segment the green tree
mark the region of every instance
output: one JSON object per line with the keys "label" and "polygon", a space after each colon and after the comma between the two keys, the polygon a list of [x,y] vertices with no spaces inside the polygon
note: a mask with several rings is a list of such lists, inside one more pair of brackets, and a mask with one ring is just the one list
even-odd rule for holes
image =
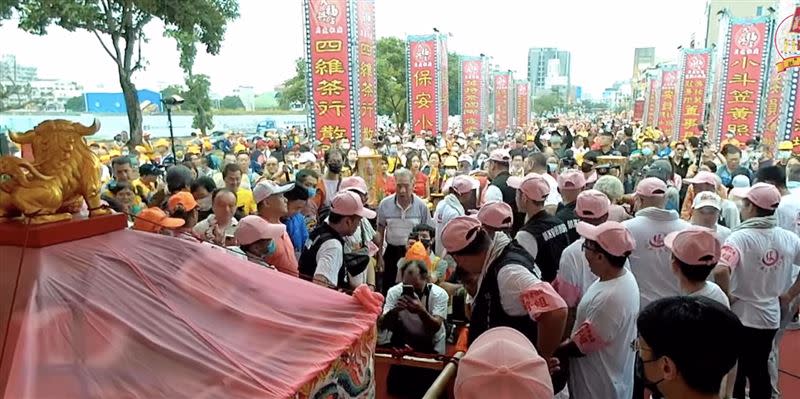
{"label": "green tree", "polygon": [[390,116],[397,126],[398,130],[402,130],[406,122],[407,116],[407,90],[406,67],[406,56],[405,41],[395,37],[387,37],[378,39],[377,46],[377,96],[378,114]]}
{"label": "green tree", "polygon": [[244,104],[238,96],[225,96],[220,102],[220,108],[223,109],[233,110],[240,109],[244,109]]}
{"label": "green tree", "polygon": [[304,58],[299,58],[295,60],[295,75],[283,82],[281,87],[276,96],[278,100],[280,108],[285,109],[289,109],[292,103],[298,102],[304,104],[306,103],[307,99],[306,76],[306,64]]}
{"label": "green tree", "polygon": [[31,88],[29,84],[18,84],[14,81],[10,80],[0,81],[0,112],[10,110],[22,109],[37,102],[31,100]]}
{"label": "green tree", "polygon": [[174,84],[168,86],[160,91],[162,98],[166,98],[175,95],[183,96],[185,95],[185,91],[183,86],[179,85],[174,85]]}
{"label": "green tree", "polygon": [[162,20],[167,30],[192,32],[208,53],[215,54],[219,52],[228,21],[238,16],[238,0],[182,0],[179,4],[169,1],[137,0],[87,0],[65,1],[41,0],[14,0],[0,2],[0,18],[9,19],[16,13],[19,17],[18,26],[31,34],[44,35],[52,23],[69,31],[84,30],[92,33],[110,58],[115,62],[120,85],[125,98],[131,137],[130,146],[142,143],[142,118],[136,87],[132,80],[134,73],[142,69],[146,62],[142,55],[141,45],[148,40],[144,33],[145,26],[154,19]]}
{"label": "green tree", "polygon": [[76,112],[86,112],[86,107],[85,100],[84,96],[80,95],[81,96],[76,96],[71,98],[66,101],[65,106],[65,111]]}
{"label": "green tree", "polygon": [[564,109],[565,105],[566,105],[564,99],[560,94],[556,93],[548,93],[534,99],[533,104],[533,109],[536,114],[541,116],[549,113],[557,111],[559,109]]}
{"label": "green tree", "polygon": [[461,105],[459,101],[460,97],[460,62],[458,54],[452,52],[448,54],[448,90],[449,116],[460,115],[460,107]]}
{"label": "green tree", "polygon": [[165,32],[166,36],[171,37],[175,39],[180,53],[179,64],[184,72],[185,83],[189,89],[185,94],[185,102],[184,107],[194,110],[195,114],[193,120],[192,127],[199,129],[203,135],[214,126],[210,95],[210,81],[208,75],[194,75],[193,68],[196,57],[197,51],[195,44],[199,41],[195,31],[185,31],[174,29],[170,29]]}

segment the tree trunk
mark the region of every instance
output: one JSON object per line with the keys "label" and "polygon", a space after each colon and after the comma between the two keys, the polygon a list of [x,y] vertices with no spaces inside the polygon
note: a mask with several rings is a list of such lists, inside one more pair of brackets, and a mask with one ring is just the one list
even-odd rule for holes
{"label": "tree trunk", "polygon": [[130,74],[126,74],[122,69],[119,69],[119,78],[125,101],[127,114],[128,115],[130,140],[128,144],[132,151],[136,145],[141,145],[143,141],[142,138],[142,128],[143,122],[142,113],[140,108],[137,90],[130,78]]}

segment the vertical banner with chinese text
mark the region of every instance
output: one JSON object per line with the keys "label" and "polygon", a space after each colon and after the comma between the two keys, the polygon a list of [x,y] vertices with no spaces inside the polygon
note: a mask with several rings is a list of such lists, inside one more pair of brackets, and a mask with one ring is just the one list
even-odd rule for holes
{"label": "vertical banner with chinese text", "polygon": [[377,78],[376,55],[375,18],[375,0],[355,0],[357,33],[356,42],[357,58],[357,66],[356,73],[358,84],[359,122],[354,140],[354,147],[360,147],[365,140],[372,140],[377,130]]}
{"label": "vertical banner with chinese text", "polygon": [[306,59],[306,76],[309,110],[310,126],[318,139],[327,139],[352,138],[355,131],[356,112],[354,108],[356,93],[352,79],[351,35],[348,15],[352,12],[348,0],[303,0],[304,10]]}
{"label": "vertical banner with chinese text", "polygon": [[484,83],[483,66],[483,59],[479,57],[460,56],[460,61],[461,65],[460,72],[460,86],[461,90],[460,95],[462,130],[467,133],[473,133],[482,131],[484,127],[483,108],[483,87]]}
{"label": "vertical banner with chinese text", "polygon": [[678,82],[678,76],[679,72],[677,66],[666,66],[662,67],[661,84],[659,98],[658,125],[659,130],[668,138],[673,137],[674,120],[674,116],[676,105],[676,90]]}
{"label": "vertical banner with chinese text", "polygon": [[418,133],[422,131],[432,131],[435,135],[440,125],[439,120],[440,116],[439,109],[439,76],[437,72],[437,66],[438,42],[437,35],[425,35],[421,36],[408,36],[406,50],[407,54],[408,106],[408,121],[411,131]]}
{"label": "vertical banner with chinese text", "polygon": [[673,140],[683,140],[687,135],[694,136],[699,134],[698,125],[703,124],[710,70],[711,58],[711,49],[683,49],[681,56],[680,79],[677,89],[678,107],[676,111],[675,120],[676,125],[674,131]]}
{"label": "vertical banner with chinese text", "polygon": [[643,99],[638,99],[634,101],[633,110],[633,116],[632,118],[634,122],[639,122],[643,121],[644,110],[645,106],[645,100]]}
{"label": "vertical banner with chinese text", "polygon": [[772,24],[771,19],[764,17],[747,19],[731,18],[724,26],[727,32],[722,49],[721,67],[718,102],[716,106],[718,116],[712,137],[719,143],[727,132],[733,133],[735,139],[743,143],[755,136],[759,121],[760,103],[766,76],[771,29]]}
{"label": "vertical banner with chinese text", "polygon": [[655,72],[648,72],[647,81],[645,103],[645,112],[643,118],[643,126],[657,126],[658,120],[657,109],[658,111],[658,98],[657,94],[659,90],[659,78]]}
{"label": "vertical banner with chinese text", "polygon": [[510,75],[505,72],[495,72],[493,76],[494,92],[494,123],[495,131],[502,131],[510,127],[509,118],[510,117],[509,110]]}
{"label": "vertical banner with chinese text", "polygon": [[437,65],[439,109],[440,116],[438,130],[445,133],[448,128],[449,116],[449,88],[448,84],[449,72],[446,36],[445,34],[438,35],[438,44]]}
{"label": "vertical banner with chinese text", "polygon": [[529,81],[516,81],[516,125],[519,127],[524,127],[528,125],[530,112],[529,107],[530,102],[529,93]]}
{"label": "vertical banner with chinese text", "polygon": [[766,87],[766,103],[763,110],[764,118],[764,123],[762,142],[770,145],[773,151],[777,152],[781,141],[791,141],[795,155],[800,149],[800,104],[797,93],[800,70],[796,67],[786,67],[790,65],[800,57],[800,33],[796,33],[798,22],[797,12],[800,0],[780,0],[778,4],[776,26],[770,60],[770,70],[769,77]]}

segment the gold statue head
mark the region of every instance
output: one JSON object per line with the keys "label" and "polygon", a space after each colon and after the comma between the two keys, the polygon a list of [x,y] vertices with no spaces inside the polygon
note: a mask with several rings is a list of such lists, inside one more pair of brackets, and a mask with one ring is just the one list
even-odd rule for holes
{"label": "gold statue head", "polygon": [[30,144],[33,150],[33,155],[38,164],[42,157],[57,157],[62,154],[67,153],[72,153],[75,148],[76,143],[81,142],[81,147],[83,147],[83,137],[92,135],[101,129],[99,121],[95,119],[92,125],[86,126],[79,123],[60,119],[43,121],[33,129],[21,134],[13,133],[9,133],[9,138],[14,142],[21,145]]}

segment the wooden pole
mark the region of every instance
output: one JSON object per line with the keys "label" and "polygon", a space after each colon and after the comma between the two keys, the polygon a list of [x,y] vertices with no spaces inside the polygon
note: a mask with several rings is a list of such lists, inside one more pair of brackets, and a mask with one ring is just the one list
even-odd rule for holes
{"label": "wooden pole", "polygon": [[[444,367],[437,378],[426,392],[423,399],[438,399],[445,393],[452,379],[454,379],[457,369],[457,362],[451,361]],[[460,360],[464,353],[465,352],[459,351],[453,357]]]}

